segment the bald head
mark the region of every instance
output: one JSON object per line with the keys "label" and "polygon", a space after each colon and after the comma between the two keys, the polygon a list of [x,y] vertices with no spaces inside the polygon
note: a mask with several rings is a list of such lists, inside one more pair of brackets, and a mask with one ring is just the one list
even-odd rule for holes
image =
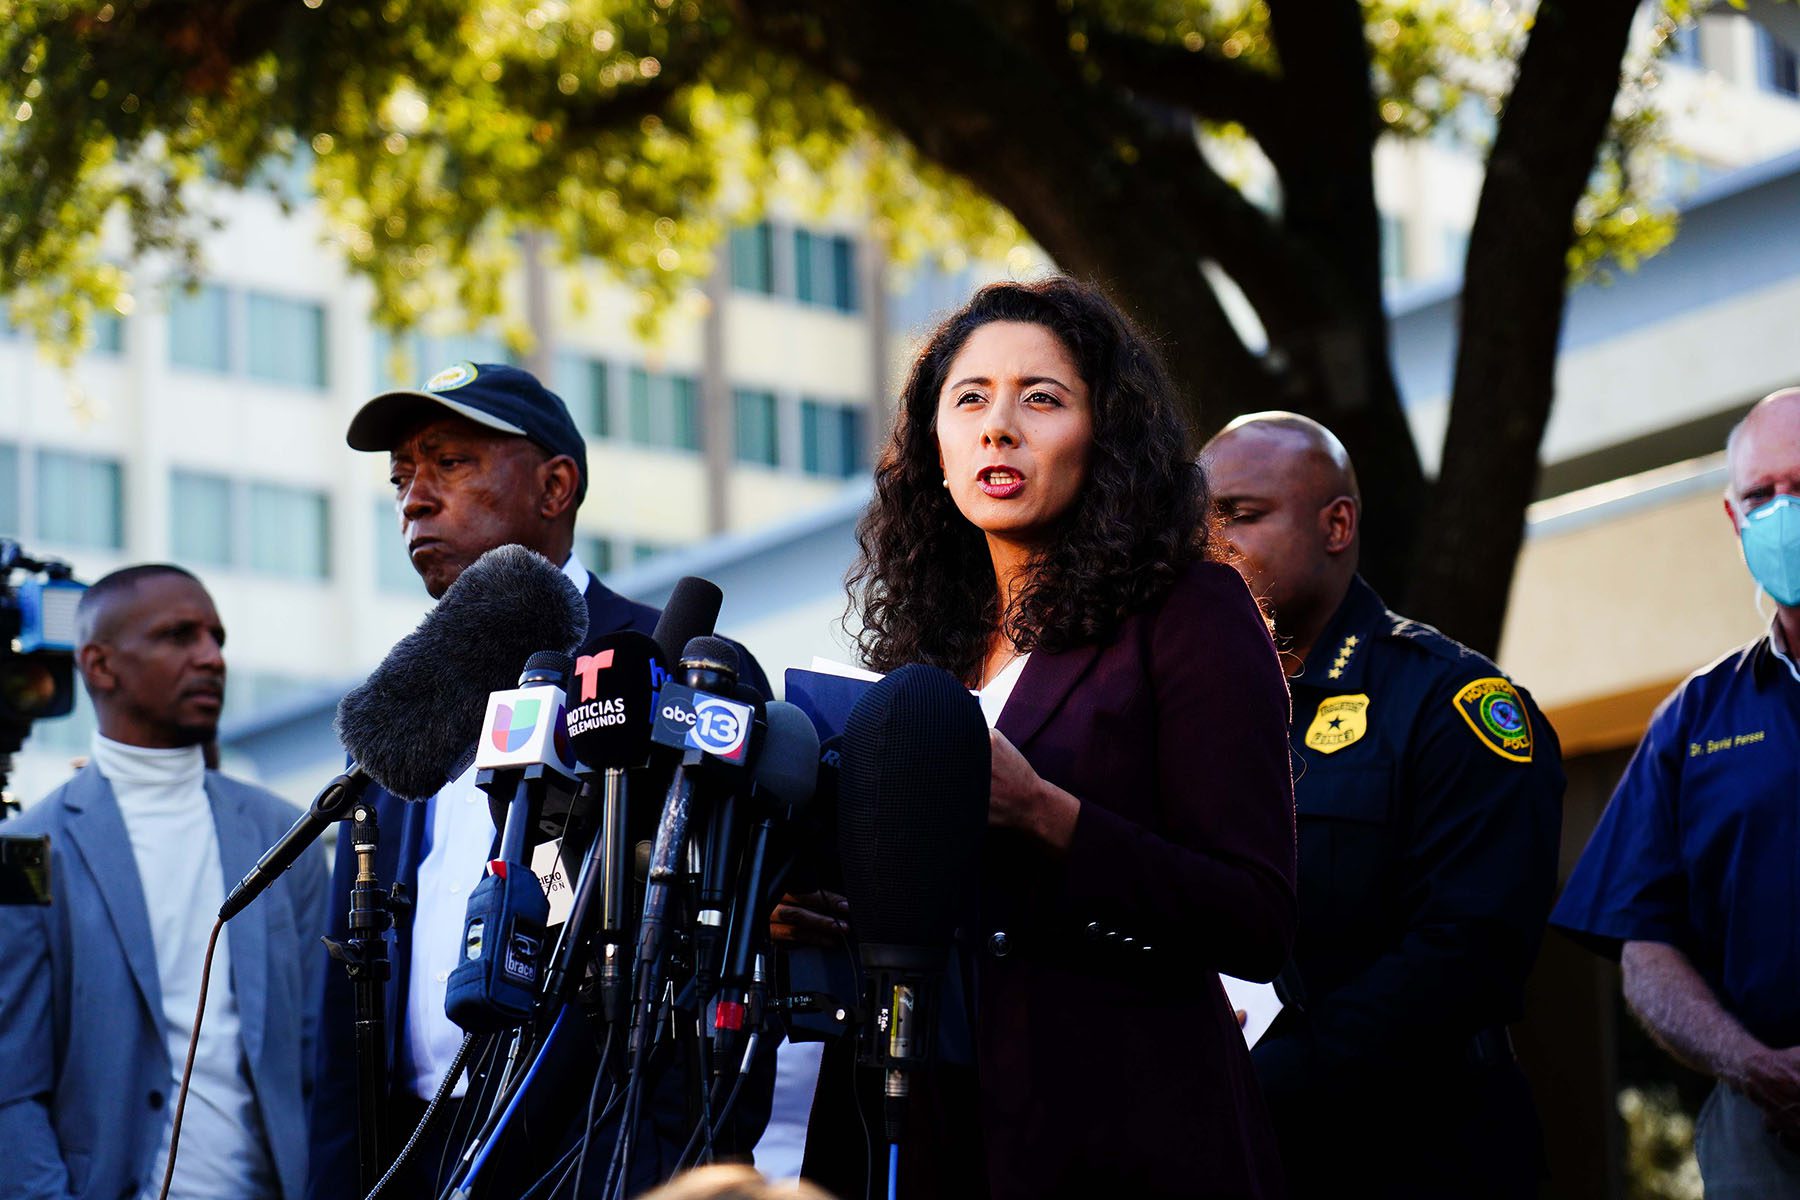
{"label": "bald head", "polygon": [[1322,424],[1292,412],[1264,412],[1237,418],[1206,445],[1200,457],[1228,540],[1240,555],[1238,565],[1253,589],[1271,605],[1278,630],[1302,655],[1342,600],[1357,567],[1360,497],[1354,469],[1340,440]]}
{"label": "bald head", "polygon": [[1788,388],[1774,392],[1760,400],[1731,431],[1727,438],[1728,502],[1737,501],[1740,514],[1765,502],[1775,494],[1780,477],[1793,478],[1795,466],[1800,465],[1800,388]]}
{"label": "bald head", "polygon": [[1229,445],[1234,439],[1250,439],[1268,468],[1289,474],[1291,483],[1324,502],[1336,496],[1348,496],[1360,505],[1360,491],[1353,465],[1343,444],[1329,429],[1313,419],[1292,412],[1270,411],[1242,415],[1227,425],[1203,450],[1203,462],[1220,446]]}

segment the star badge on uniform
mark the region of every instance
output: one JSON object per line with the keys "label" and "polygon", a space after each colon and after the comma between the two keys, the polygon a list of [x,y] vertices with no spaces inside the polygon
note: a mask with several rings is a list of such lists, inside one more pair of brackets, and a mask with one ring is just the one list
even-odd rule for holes
{"label": "star badge on uniform", "polygon": [[1521,697],[1510,681],[1500,677],[1485,677],[1471,682],[1454,695],[1453,705],[1482,743],[1499,756],[1512,762],[1527,763],[1532,762],[1533,744],[1528,711]]}
{"label": "star badge on uniform", "polygon": [[1304,739],[1307,746],[1324,754],[1333,754],[1361,739],[1367,731],[1367,717],[1370,700],[1366,694],[1348,694],[1325,698],[1321,703]]}

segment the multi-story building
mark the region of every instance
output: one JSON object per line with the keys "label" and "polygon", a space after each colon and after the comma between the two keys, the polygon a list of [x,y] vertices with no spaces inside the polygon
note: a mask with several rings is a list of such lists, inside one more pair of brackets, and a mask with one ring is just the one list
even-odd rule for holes
{"label": "multi-story building", "polygon": [[[350,414],[380,388],[411,385],[449,361],[511,358],[498,336],[420,331],[396,340],[373,327],[368,286],[348,275],[314,208],[288,213],[263,193],[224,193],[208,198],[224,224],[204,239],[204,280],[195,292],[159,284],[154,263],[137,266],[131,313],[102,320],[95,345],[66,373],[13,330],[0,343],[0,535],[17,537],[34,553],[65,558],[89,581],[124,563],[169,559],[194,569],[212,589],[230,633],[228,719],[335,689],[364,672],[418,619],[428,600],[404,552],[383,456],[352,453],[342,439]],[[585,304],[573,304],[570,274],[528,262],[513,291],[541,315],[528,364],[565,398],[589,442],[590,493],[578,520],[578,553],[603,576],[718,534],[747,530],[828,500],[866,468],[879,417],[886,335],[880,262],[852,219],[805,223],[777,217],[735,233],[701,303],[676,306],[654,344],[631,333],[638,300],[596,269],[584,270]],[[68,757],[83,750],[92,718],[43,723],[18,760],[13,789],[27,800],[66,775]]]}

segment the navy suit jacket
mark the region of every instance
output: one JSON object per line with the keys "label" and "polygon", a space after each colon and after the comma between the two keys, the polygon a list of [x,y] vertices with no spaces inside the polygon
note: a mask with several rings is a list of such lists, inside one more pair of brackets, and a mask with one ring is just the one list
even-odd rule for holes
{"label": "navy suit jacket", "polygon": [[[0,907],[0,1141],[7,1159],[0,1171],[0,1197],[35,1200],[134,1197],[165,1168],[156,1158],[164,1125],[171,1116],[181,1063],[171,1063],[162,1031],[163,998],[144,893],[123,819],[106,778],[91,764],[17,818],[0,826],[0,834],[51,836],[52,905],[45,907]],[[314,997],[321,961],[311,950],[324,926],[326,876],[321,852],[307,855],[226,926],[232,977],[213,979],[213,990],[229,985],[238,1005],[244,1055],[283,1198],[298,1200],[305,1186],[308,1148],[306,1108],[313,1068]],[[300,815],[290,804],[259,788],[208,771],[204,780],[218,837],[224,889],[232,887]]]}
{"label": "navy suit jacket", "polygon": [[[324,972],[317,1086],[312,1103],[313,1169],[307,1192],[309,1200],[337,1200],[357,1193],[358,1143],[356,1062],[353,1036],[354,990],[342,966],[334,963]],[[365,796],[375,804],[380,834],[375,872],[385,886],[398,883],[416,903],[441,903],[439,897],[417,897],[417,871],[430,846],[431,802],[404,802],[374,785]],[[412,908],[396,910],[390,948],[392,972],[385,994],[390,1088],[407,1046],[405,1019],[411,952]],[[651,635],[661,614],[655,608],[626,599],[591,577],[585,596],[590,613],[584,654],[603,636],[627,630]],[[354,856],[341,838],[329,896],[331,937],[346,938],[350,887],[354,874]],[[585,1112],[592,1073],[571,1082],[566,1102],[557,1105],[561,1119]],[[740,646],[743,680],[769,696],[769,683],[756,659]],[[410,1128],[389,1131],[389,1156],[397,1152]],[[756,1097],[747,1095],[746,1114],[756,1114]],[[533,1086],[543,1092],[559,1091],[553,1082]],[[597,1187],[605,1171],[590,1171]],[[652,1154],[641,1158],[654,1164]],[[766,1098],[761,1117],[766,1120]]]}

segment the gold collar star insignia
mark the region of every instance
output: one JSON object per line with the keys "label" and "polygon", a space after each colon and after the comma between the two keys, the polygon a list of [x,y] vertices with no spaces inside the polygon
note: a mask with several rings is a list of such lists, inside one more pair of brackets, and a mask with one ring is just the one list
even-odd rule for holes
{"label": "gold collar star insignia", "polygon": [[1328,680],[1337,680],[1342,677],[1349,664],[1360,641],[1354,634],[1345,638],[1337,651],[1331,667],[1326,673]]}

